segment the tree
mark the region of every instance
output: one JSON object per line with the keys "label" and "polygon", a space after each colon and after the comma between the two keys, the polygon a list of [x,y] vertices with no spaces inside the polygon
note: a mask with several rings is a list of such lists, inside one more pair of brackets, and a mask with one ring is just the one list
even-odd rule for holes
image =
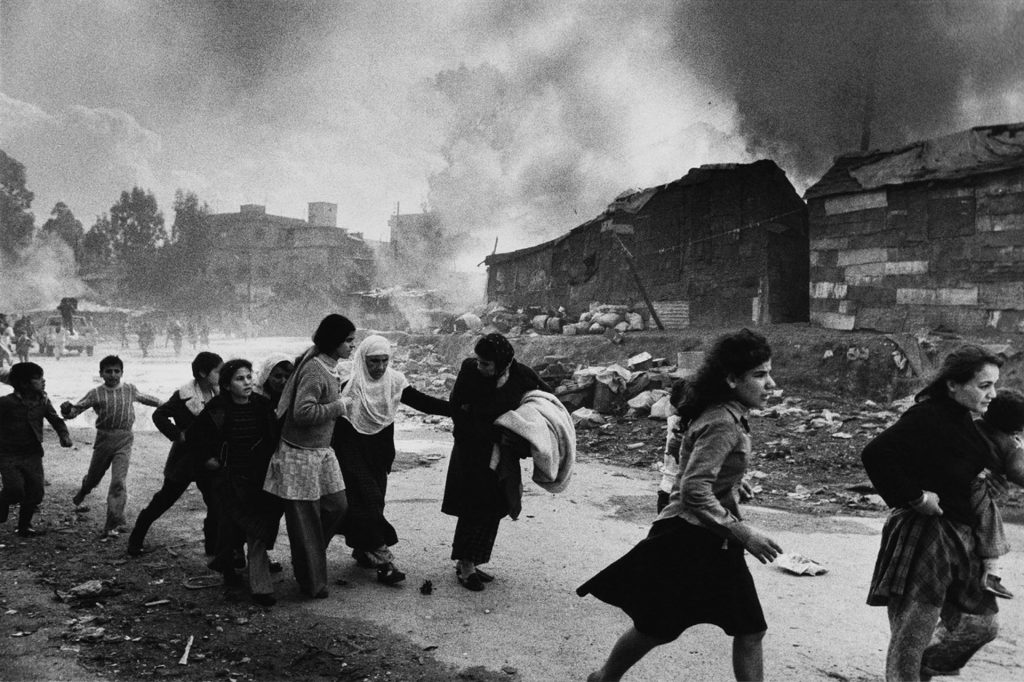
{"label": "tree", "polygon": [[26,173],[24,165],[0,150],[0,252],[17,258],[31,243],[34,233],[34,215],[29,211],[34,195],[26,186]]}
{"label": "tree", "polygon": [[123,191],[119,201],[110,208],[110,220],[113,252],[118,261],[128,266],[141,255],[150,254],[167,242],[167,235],[164,225],[164,218],[157,205],[155,194],[134,186],[131,192]]}
{"label": "tree", "polygon": [[89,231],[85,232],[82,238],[82,259],[80,266],[82,270],[91,271],[103,269],[112,263],[113,253],[113,229],[110,221],[106,214],[97,217],[96,221]]}
{"label": "tree", "polygon": [[77,220],[69,207],[64,202],[58,202],[51,211],[51,217],[41,226],[41,234],[54,234],[64,241],[73,251],[76,261],[81,265],[83,257],[83,243],[84,231],[81,221]]}
{"label": "tree", "polygon": [[176,189],[173,207],[175,212],[175,217],[171,232],[171,243],[195,243],[203,241],[205,234],[203,227],[203,221],[210,211],[208,206],[205,202],[200,205],[199,199],[194,192]]}

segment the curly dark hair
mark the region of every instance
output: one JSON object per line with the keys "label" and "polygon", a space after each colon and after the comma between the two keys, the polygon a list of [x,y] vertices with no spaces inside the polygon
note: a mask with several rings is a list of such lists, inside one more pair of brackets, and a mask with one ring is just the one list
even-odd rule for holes
{"label": "curly dark hair", "polygon": [[996,429],[1008,434],[1018,433],[1024,429],[1024,393],[1017,390],[1004,388],[999,390],[983,415],[984,421]]}
{"label": "curly dark hair", "polygon": [[730,375],[738,377],[771,359],[771,348],[764,336],[747,328],[721,336],[717,339],[696,374],[686,382],[682,399],[677,406],[683,428],[687,426],[711,405],[729,400],[732,396],[732,390],[726,381]]}

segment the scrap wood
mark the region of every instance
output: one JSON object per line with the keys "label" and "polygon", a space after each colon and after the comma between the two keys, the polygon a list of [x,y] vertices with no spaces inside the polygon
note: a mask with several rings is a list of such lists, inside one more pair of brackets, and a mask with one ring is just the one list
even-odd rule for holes
{"label": "scrap wood", "polygon": [[187,642],[185,649],[181,657],[178,662],[179,665],[187,665],[190,652],[192,646],[194,641],[194,635],[190,635]]}

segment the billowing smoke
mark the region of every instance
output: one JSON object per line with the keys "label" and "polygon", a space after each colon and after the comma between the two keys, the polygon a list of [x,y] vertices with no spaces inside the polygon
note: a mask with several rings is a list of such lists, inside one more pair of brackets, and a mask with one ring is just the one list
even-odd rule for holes
{"label": "billowing smoke", "polygon": [[884,1],[832,2],[801,0],[783,2],[691,0],[678,5],[674,51],[679,60],[690,65],[701,79],[722,89],[737,105],[740,129],[755,153],[773,158],[805,187],[818,178],[835,155],[859,149],[865,120],[869,119],[870,148],[889,148],[975,126],[1024,120],[1024,5],[1015,1]]}
{"label": "billowing smoke", "polygon": [[88,287],[76,276],[76,266],[72,249],[56,235],[38,234],[30,247],[21,253],[16,263],[0,251],[0,312],[8,313],[8,319],[13,321],[10,313],[18,314],[36,310],[53,310],[62,297],[88,294]]}

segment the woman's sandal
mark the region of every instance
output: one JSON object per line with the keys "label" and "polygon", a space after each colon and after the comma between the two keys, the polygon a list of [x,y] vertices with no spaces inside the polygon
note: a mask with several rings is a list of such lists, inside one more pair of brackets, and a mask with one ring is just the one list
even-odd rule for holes
{"label": "woman's sandal", "polygon": [[472,591],[480,591],[485,590],[484,581],[478,572],[474,572],[465,577],[457,573],[457,579],[460,585]]}
{"label": "woman's sandal", "polygon": [[[481,582],[485,583],[489,583],[494,581],[494,576],[485,572],[481,569],[478,566],[475,570],[475,575],[479,576]],[[457,578],[459,575],[457,567],[456,572]]]}
{"label": "woman's sandal", "polygon": [[394,565],[389,563],[377,569],[377,581],[385,585],[394,586],[406,579],[406,575],[395,567]]}

